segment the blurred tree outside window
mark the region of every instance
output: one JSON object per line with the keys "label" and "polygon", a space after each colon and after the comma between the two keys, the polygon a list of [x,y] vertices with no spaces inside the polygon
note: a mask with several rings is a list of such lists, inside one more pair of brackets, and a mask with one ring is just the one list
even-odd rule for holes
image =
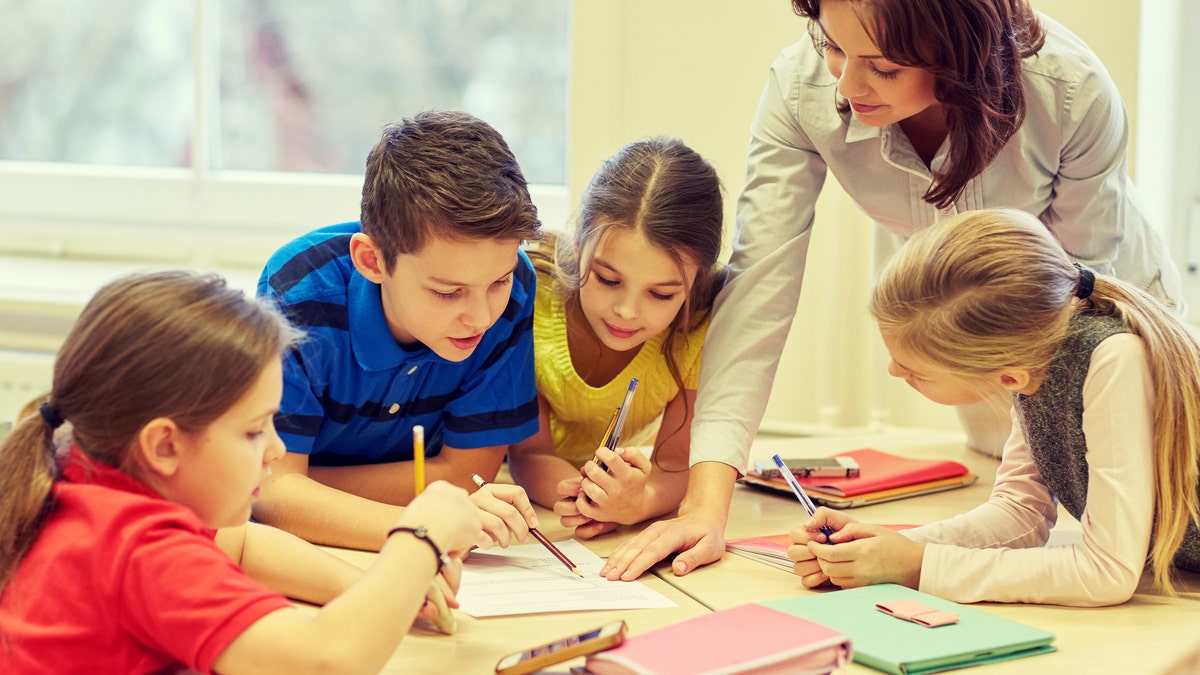
{"label": "blurred tree outside window", "polygon": [[[336,2],[297,0],[0,0],[0,151],[0,160],[148,167],[193,167],[218,170],[358,174],[383,125],[428,109],[463,109],[491,123],[505,136],[531,183],[564,184],[570,3],[563,0],[359,0]],[[207,74],[206,119],[197,120],[196,56],[199,52],[214,71]],[[201,121],[208,134],[209,157],[193,161],[193,138]],[[210,17],[203,31],[193,24],[200,15]]]}

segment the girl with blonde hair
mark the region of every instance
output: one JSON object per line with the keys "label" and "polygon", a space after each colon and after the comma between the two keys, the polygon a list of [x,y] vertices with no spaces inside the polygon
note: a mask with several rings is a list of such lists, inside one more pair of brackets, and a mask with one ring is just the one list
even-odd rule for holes
{"label": "girl with blonde hair", "polygon": [[[1157,587],[1171,595],[1173,568],[1200,571],[1197,480],[1200,457],[1200,343],[1195,332],[1162,303],[1135,286],[1072,262],[1045,226],[1033,216],[1016,210],[987,210],[962,214],[914,235],[884,270],[869,306],[892,358],[888,370],[935,403],[970,405],[1000,390],[1011,393],[1013,425],[989,500],[965,515],[898,534],[824,508],[792,532],[789,553],[807,587],[829,582],[844,588],[892,581],[960,602],[993,601],[1095,606],[1123,603],[1133,595],[1147,561]],[[1057,516],[1056,501],[1082,523],[1082,541],[1069,546],[1044,547]],[[829,546],[819,526],[828,524],[834,531]]]}

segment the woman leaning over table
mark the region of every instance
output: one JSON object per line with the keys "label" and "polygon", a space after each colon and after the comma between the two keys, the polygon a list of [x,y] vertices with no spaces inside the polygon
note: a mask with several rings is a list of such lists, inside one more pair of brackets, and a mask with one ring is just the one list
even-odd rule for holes
{"label": "woman leaning over table", "polygon": [[[1142,287],[1182,312],[1180,280],[1160,238],[1144,217],[1126,167],[1129,122],[1117,90],[1097,56],[1078,37],[1022,0],[791,0],[796,14],[809,20],[810,38],[784,49],[771,68],[751,131],[746,184],[739,200],[730,282],[721,294],[706,342],[692,441],[690,481],[677,518],[656,523],[614,551],[602,573],[609,578],[633,579],[674,550],[676,575],[720,558],[733,483],[747,462],[749,449],[764,411],[779,358],[796,310],[819,192],[828,172],[875,223],[877,265],[881,265],[910,234],[957,213],[992,207],[1015,208],[1038,216],[1074,260]],[[1008,408],[984,402],[962,411],[969,444],[990,455],[1000,451],[976,436]]]}

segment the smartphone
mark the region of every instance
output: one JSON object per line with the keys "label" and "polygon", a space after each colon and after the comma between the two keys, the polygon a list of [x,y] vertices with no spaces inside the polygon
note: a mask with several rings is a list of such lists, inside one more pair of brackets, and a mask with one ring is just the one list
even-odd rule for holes
{"label": "smartphone", "polygon": [[[823,457],[821,458],[784,458],[784,463],[794,476],[803,478],[812,477],[856,477],[860,475],[860,469],[855,459],[848,457]],[[755,466],[757,472],[764,478],[780,478],[779,467],[756,461]]]}
{"label": "smartphone", "polygon": [[626,621],[620,620],[559,640],[535,647],[526,651],[509,654],[500,659],[495,668],[496,675],[524,675],[573,658],[591,654],[616,646],[624,640],[627,630]]}

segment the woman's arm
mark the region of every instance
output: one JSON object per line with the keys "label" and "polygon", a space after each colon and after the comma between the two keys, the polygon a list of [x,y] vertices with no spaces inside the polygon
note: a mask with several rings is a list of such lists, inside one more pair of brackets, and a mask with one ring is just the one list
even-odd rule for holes
{"label": "woman's arm", "polygon": [[[795,315],[814,221],[816,200],[826,177],[826,163],[816,151],[795,114],[798,51],[788,50],[773,65],[752,125],[744,189],[737,203],[737,228],[729,265],[731,278],[719,296],[705,342],[695,418],[691,431],[691,464],[717,460],[743,472],[747,466],[750,446],[763,416],[780,357]],[[818,90],[812,96],[828,94],[827,105],[834,106],[831,90]]]}

